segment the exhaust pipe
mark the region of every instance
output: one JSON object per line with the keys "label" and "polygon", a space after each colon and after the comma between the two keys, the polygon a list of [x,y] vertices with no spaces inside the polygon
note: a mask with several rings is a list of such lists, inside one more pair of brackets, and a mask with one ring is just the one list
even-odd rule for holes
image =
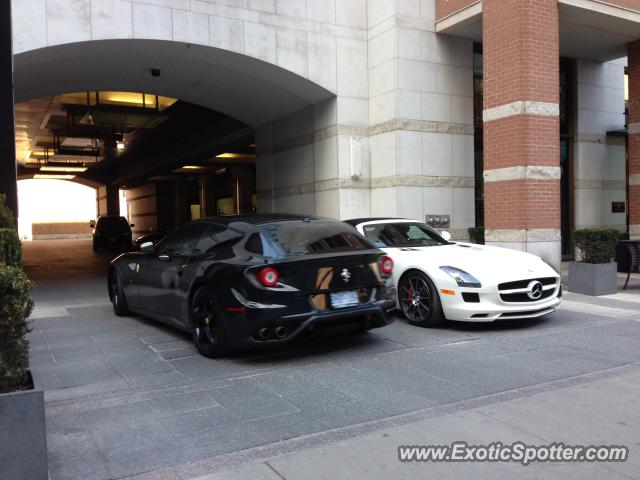
{"label": "exhaust pipe", "polygon": [[258,331],[258,337],[262,340],[267,340],[270,338],[271,334],[270,330],[267,328],[263,328]]}
{"label": "exhaust pipe", "polygon": [[283,326],[278,326],[277,328],[276,326],[275,332],[274,332],[277,338],[281,339],[287,336],[287,328]]}

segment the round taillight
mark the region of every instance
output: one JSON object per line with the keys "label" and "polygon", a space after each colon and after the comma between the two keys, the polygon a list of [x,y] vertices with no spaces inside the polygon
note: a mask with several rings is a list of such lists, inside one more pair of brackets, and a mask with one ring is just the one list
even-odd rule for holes
{"label": "round taillight", "polygon": [[258,275],[258,279],[261,284],[266,287],[271,287],[275,286],[278,282],[279,278],[279,272],[274,268],[268,267],[261,270]]}
{"label": "round taillight", "polygon": [[383,274],[386,275],[391,275],[393,268],[394,264],[392,259],[388,256],[384,256],[381,261],[381,269]]}

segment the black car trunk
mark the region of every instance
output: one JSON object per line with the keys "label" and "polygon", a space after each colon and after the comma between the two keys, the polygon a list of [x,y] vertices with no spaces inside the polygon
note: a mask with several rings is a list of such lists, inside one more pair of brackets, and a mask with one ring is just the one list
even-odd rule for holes
{"label": "black car trunk", "polygon": [[379,250],[362,250],[356,253],[352,252],[319,254],[314,254],[284,258],[262,266],[252,268],[247,275],[253,275],[256,282],[261,269],[267,267],[274,268],[278,271],[279,279],[278,285],[268,289],[270,295],[292,294],[306,296],[316,308],[321,310],[338,306],[343,307],[368,302],[372,295],[373,289],[383,281],[380,274],[379,260],[383,255]]}

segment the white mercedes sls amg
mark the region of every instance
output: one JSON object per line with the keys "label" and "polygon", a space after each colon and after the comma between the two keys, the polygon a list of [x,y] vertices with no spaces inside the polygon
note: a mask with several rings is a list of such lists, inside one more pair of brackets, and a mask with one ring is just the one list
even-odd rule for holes
{"label": "white mercedes sls amg", "polygon": [[560,305],[562,294],[561,278],[556,270],[536,255],[509,249],[466,243],[448,241],[447,234],[441,235],[424,223],[413,220],[390,218],[382,219],[364,218],[347,221],[369,240],[388,254],[394,262],[393,275],[397,291],[397,307],[412,324],[428,327],[437,325],[446,320],[477,322],[489,322],[505,319],[521,319],[538,317],[554,312]]}

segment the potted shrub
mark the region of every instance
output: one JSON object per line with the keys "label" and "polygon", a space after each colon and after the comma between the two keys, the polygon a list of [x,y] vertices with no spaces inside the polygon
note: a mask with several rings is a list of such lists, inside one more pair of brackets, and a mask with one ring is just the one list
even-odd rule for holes
{"label": "potted shrub", "polygon": [[574,231],[574,241],[579,254],[580,261],[571,262],[569,269],[568,289],[572,292],[588,295],[603,295],[617,293],[617,266],[613,260],[619,235],[619,230],[611,228],[588,228]]}
{"label": "potted shrub", "polygon": [[0,443],[0,462],[3,479],[44,479],[48,477],[45,421],[44,410],[44,396],[42,390],[35,390],[28,367],[29,344],[26,336],[29,331],[28,318],[31,312],[33,305],[29,295],[32,285],[21,268],[21,244],[15,229],[15,222],[11,213],[4,205],[4,196],[0,195],[0,420],[0,430],[4,439],[11,439]]}
{"label": "potted shrub", "polygon": [[485,243],[484,234],[484,227],[478,226],[480,227],[472,227],[468,228],[468,232],[470,240],[470,242],[477,244],[483,244]]}

